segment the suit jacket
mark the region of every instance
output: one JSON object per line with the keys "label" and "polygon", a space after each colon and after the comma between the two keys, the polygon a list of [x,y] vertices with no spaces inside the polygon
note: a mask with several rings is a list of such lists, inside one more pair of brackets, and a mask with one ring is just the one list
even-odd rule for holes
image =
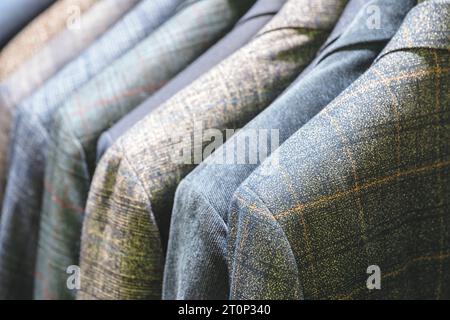
{"label": "suit jacket", "polygon": [[76,291],[66,289],[67,276],[66,271],[67,266],[78,264],[79,247],[84,209],[95,165],[97,141],[101,133],[142,102],[195,59],[232,27],[243,13],[249,8],[253,1],[221,0],[186,1],[179,9],[177,13],[148,37],[90,81],[83,86],[55,112],[45,172],[44,191],[36,270],[39,275],[35,283],[35,298],[71,298]]}
{"label": "suit jacket", "polygon": [[254,5],[227,35],[179,74],[140,106],[134,110],[101,136],[97,149],[97,160],[99,160],[111,145],[121,136],[144,117],[179,91],[194,81],[200,76],[244,45],[265,25],[287,0],[258,0]]}
{"label": "suit jacket", "polygon": [[[235,194],[230,209],[228,250],[232,299],[444,299],[450,298],[450,170],[450,43],[449,38],[450,4],[448,0],[430,0],[419,5],[410,12],[398,32],[376,60],[372,67],[329,105],[292,136],[241,185]],[[380,291],[371,287],[380,284]]]}
{"label": "suit jacket", "polygon": [[3,0],[0,4],[0,12],[2,12],[0,19],[0,49],[17,33],[31,20],[46,8],[54,2],[54,0],[43,0],[39,1],[31,0]]}
{"label": "suit jacket", "polygon": [[38,91],[19,106],[15,114],[10,155],[10,163],[7,185],[0,223],[0,298],[15,299],[28,299],[32,298],[38,234],[42,199],[43,194],[45,161],[50,140],[50,129],[53,120],[52,115],[73,92],[146,37],[172,15],[183,0],[143,0],[82,54],[45,83]]}
{"label": "suit jacket", "polygon": [[[347,6],[338,24],[327,42],[328,46],[323,47],[306,75],[302,74],[297,82],[268,108],[262,112],[223,146],[201,164],[181,182],[177,190],[172,217],[164,278],[163,296],[170,299],[177,298],[207,298],[228,297],[228,273],[226,259],[227,218],[229,205],[234,193],[239,186],[259,165],[265,159],[261,152],[268,145],[267,155],[287,139],[336,97],[369,68],[371,64],[395,33],[409,10],[416,4],[415,0],[400,1],[394,0],[352,0]],[[382,18],[379,29],[370,29],[366,23],[372,13],[368,9],[375,6],[379,9]],[[267,144],[252,146],[249,139],[255,133],[254,141],[267,141]],[[226,157],[237,160],[227,163],[220,161]],[[244,161],[238,160],[245,155]],[[278,135],[273,136],[274,129]]]}
{"label": "suit jacket", "polygon": [[[0,183],[2,190],[5,183],[5,172],[7,168],[6,157],[10,137],[11,117],[20,102],[31,94],[46,80],[52,76],[69,61],[77,56],[99,36],[103,33],[139,0],[101,0],[95,4],[92,8],[80,17],[79,23],[68,24],[68,26],[48,43],[25,62],[23,62],[17,70],[0,84],[0,156]],[[72,21],[74,14],[70,11],[59,13],[66,16],[67,21]]]}
{"label": "suit jacket", "polygon": [[[346,1],[289,0],[280,11],[256,36],[250,43],[226,59],[151,113],[116,142],[100,161],[90,192],[83,231],[81,257],[82,280],[86,285],[81,287],[79,298],[161,298],[162,273],[173,199],[177,183],[201,160],[203,147],[202,128],[223,130],[242,126],[272,102],[312,59],[338,18]],[[194,150],[191,137],[196,139]],[[184,157],[178,157],[184,150]]]}

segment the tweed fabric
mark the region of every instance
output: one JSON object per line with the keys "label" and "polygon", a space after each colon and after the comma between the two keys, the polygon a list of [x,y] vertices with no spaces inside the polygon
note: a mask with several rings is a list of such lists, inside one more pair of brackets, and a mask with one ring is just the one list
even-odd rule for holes
{"label": "tweed fabric", "polygon": [[191,157],[180,163],[173,157],[184,149],[187,155],[202,148],[202,140],[193,151],[190,137],[200,134],[194,131],[195,122],[201,122],[205,130],[209,128],[236,128],[247,122],[275,99],[310,61],[336,21],[346,1],[289,0],[280,11],[256,36],[250,43],[226,59],[151,113],[116,142],[100,161],[90,192],[83,231],[81,257],[82,280],[85,284],[80,291],[79,298],[100,297],[136,297],[126,291],[149,290],[155,291],[155,298],[159,298],[162,280],[163,258],[167,242],[170,218],[175,189],[180,179],[194,167]]}
{"label": "tweed fabric", "polygon": [[54,2],[56,0],[42,0],[38,1],[34,0],[2,0],[0,3],[0,12],[2,13],[0,17],[0,51],[8,41],[18,33],[20,32],[23,27],[27,25],[30,21]]}
{"label": "tweed fabric", "polygon": [[[242,182],[255,170],[264,159],[262,152],[264,148],[268,154],[287,139],[336,97],[369,68],[374,60],[398,29],[408,11],[416,4],[415,0],[404,1],[390,0],[350,1],[331,37],[335,41],[323,49],[313,63],[313,68],[297,82],[268,108],[262,112],[239,132],[234,135],[227,143],[204,161],[180,183],[177,189],[171,223],[169,243],[164,274],[163,296],[169,298],[185,298],[196,297],[199,292],[206,292],[202,295],[207,298],[218,297],[228,297],[228,272],[226,260],[227,217],[229,205],[234,193]],[[370,7],[378,7],[382,18],[379,29],[370,29],[366,23],[371,15]],[[260,145],[250,145],[250,141],[265,141]],[[222,282],[221,286],[208,284]],[[341,20],[350,22],[346,25],[342,24]],[[276,137],[272,135],[274,129],[277,133]],[[234,159],[227,163],[225,159]],[[241,162],[237,159],[248,159]]]}
{"label": "tweed fabric", "polygon": [[73,92],[146,37],[170,17],[184,0],[143,0],[90,47],[48,81],[34,94],[20,105],[15,113],[14,120],[7,185],[0,223],[0,299],[28,299],[32,297],[37,245],[37,241],[44,184],[45,160],[49,142],[49,129],[52,125],[52,115]]}
{"label": "tweed fabric", "polygon": [[[450,299],[450,202],[450,42],[448,36],[450,29],[450,1],[429,0],[419,5],[410,12],[399,31],[369,70],[321,112],[291,137],[244,182],[234,196],[230,211],[229,261],[232,299]],[[367,268],[375,264],[381,269],[381,290],[367,290]]]}
{"label": "tweed fabric", "polygon": [[71,24],[25,62],[21,64],[20,68],[0,84],[0,183],[2,190],[5,183],[5,171],[7,166],[5,156],[7,152],[10,137],[11,117],[20,102],[31,94],[49,78],[68,62],[72,59],[76,57],[98,37],[102,34],[139,0],[102,0],[94,5],[91,9],[81,16],[79,23],[79,29],[75,28],[76,24]]}
{"label": "tweed fabric", "polygon": [[89,9],[95,4],[96,0],[59,0],[38,16],[19,33],[11,41],[0,53],[0,82],[12,74],[18,69],[20,65],[45,46],[49,41],[66,27],[69,16],[72,12],[78,12],[82,14]]}
{"label": "tweed fabric", "polygon": [[144,103],[131,112],[100,137],[97,148],[97,160],[99,160],[111,145],[126,132],[148,114],[182,89],[190,84],[220,62],[250,41],[253,36],[275,15],[287,0],[258,0],[246,14],[239,21],[233,29],[222,39],[180,73]]}
{"label": "tweed fabric", "polygon": [[75,292],[66,289],[66,267],[78,263],[79,249],[83,214],[95,165],[97,141],[101,133],[142,102],[171,78],[188,65],[232,27],[253,1],[203,0],[190,2],[181,6],[176,14],[153,33],[122,57],[78,90],[54,115],[54,121],[45,172],[45,187],[38,248],[37,269],[40,277],[35,284],[35,298],[46,298],[49,291],[52,297],[71,297]]}

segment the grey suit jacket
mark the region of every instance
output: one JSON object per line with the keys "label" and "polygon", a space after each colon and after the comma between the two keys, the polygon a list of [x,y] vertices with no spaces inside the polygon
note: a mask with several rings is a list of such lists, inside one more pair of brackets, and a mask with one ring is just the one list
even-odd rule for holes
{"label": "grey suit jacket", "polygon": [[[234,195],[229,212],[228,260],[230,271],[230,298],[238,299],[450,299],[450,37],[450,1],[430,0],[419,5],[410,12],[398,32],[376,60],[372,67],[323,110],[292,136],[243,183]],[[380,283],[381,289],[377,290],[372,285]]]}
{"label": "grey suit jacket", "polygon": [[[163,293],[165,298],[173,298],[196,295],[200,292],[208,292],[205,298],[225,297],[224,287],[218,285],[213,288],[205,288],[204,283],[222,283],[227,280],[226,247],[226,239],[228,231],[227,217],[229,205],[234,192],[240,185],[264,159],[263,152],[269,153],[307,122],[361,75],[370,65],[396,31],[407,13],[416,1],[379,0],[363,1],[356,0],[349,3],[339,23],[306,74],[302,74],[289,90],[233,137],[221,148],[208,158],[181,182],[177,190],[171,224],[171,230],[165,268]],[[380,9],[382,19],[379,28],[370,29],[366,23],[370,17],[370,8],[375,6]],[[224,163],[224,157],[233,161]],[[254,141],[268,141],[259,144]]]}
{"label": "grey suit jacket", "polygon": [[220,41],[179,74],[140,106],[134,110],[101,136],[97,149],[97,159],[98,161],[111,145],[130,128],[153,110],[199,77],[221,61],[247,43],[278,11],[287,0],[258,0],[250,10],[245,14],[231,31]]}

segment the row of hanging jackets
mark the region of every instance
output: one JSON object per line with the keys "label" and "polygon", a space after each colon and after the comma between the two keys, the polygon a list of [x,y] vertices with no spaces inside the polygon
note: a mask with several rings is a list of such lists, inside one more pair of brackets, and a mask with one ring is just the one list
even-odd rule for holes
{"label": "row of hanging jackets", "polygon": [[444,299],[450,297],[450,0],[43,0],[32,6],[22,1],[5,0],[0,25],[0,91],[0,299]]}

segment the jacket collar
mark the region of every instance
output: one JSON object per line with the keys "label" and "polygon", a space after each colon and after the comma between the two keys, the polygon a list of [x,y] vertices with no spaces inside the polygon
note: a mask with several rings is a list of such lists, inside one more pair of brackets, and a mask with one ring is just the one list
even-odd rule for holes
{"label": "jacket collar", "polygon": [[395,51],[416,48],[428,48],[435,49],[450,50],[450,0],[429,0],[423,2],[415,7],[408,15],[400,28],[396,34],[379,56],[376,61],[380,60],[384,56]]}
{"label": "jacket collar", "polygon": [[[359,11],[353,20],[337,39],[321,52],[319,60],[323,60],[327,56],[334,52],[343,48],[362,43],[381,42],[387,42],[395,35],[407,13],[412,9],[418,0],[372,0],[361,6]],[[379,16],[379,26],[377,29],[375,22]],[[378,8],[381,11],[377,13]]]}
{"label": "jacket collar", "polygon": [[238,22],[237,24],[241,24],[249,20],[259,16],[266,15],[273,15],[277,14],[280,9],[285,3],[288,0],[258,0],[248,11]]}
{"label": "jacket collar", "polygon": [[322,46],[319,52],[321,52],[326,49],[329,45],[339,38],[346,29],[350,24],[363,6],[372,1],[373,0],[350,0],[350,1],[345,8],[342,14],[333,30],[330,35]]}
{"label": "jacket collar", "polygon": [[331,30],[337,21],[336,16],[339,16],[342,12],[348,0],[288,0],[275,17],[263,28],[259,31],[258,36],[271,31],[281,29],[300,29],[323,30]]}

